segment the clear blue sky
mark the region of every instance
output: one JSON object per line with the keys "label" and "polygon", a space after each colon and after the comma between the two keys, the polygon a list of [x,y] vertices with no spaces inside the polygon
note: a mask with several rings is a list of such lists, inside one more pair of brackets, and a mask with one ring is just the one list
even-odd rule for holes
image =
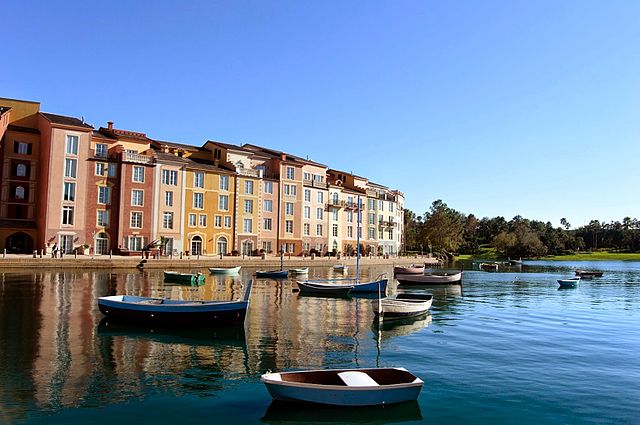
{"label": "clear blue sky", "polygon": [[406,207],[420,215],[438,198],[465,214],[509,219],[516,215],[558,224],[563,216],[575,227],[592,220],[622,220],[625,216],[640,217],[640,2],[634,1],[300,1],[231,1],[168,2],[13,1],[2,4],[0,96],[42,101],[42,111],[82,117],[97,127],[112,119],[118,128],[145,131],[150,137],[197,145],[210,138],[236,144],[249,142],[294,153],[402,190],[406,196]]}

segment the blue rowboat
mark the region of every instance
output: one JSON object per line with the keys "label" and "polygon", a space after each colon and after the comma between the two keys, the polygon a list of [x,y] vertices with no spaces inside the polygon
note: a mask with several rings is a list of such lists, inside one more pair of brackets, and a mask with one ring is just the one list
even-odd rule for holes
{"label": "blue rowboat", "polygon": [[222,275],[238,274],[241,268],[241,266],[238,266],[234,267],[220,267],[216,268],[216,267],[209,268],[210,273],[213,274],[224,274]]}
{"label": "blue rowboat", "polygon": [[243,299],[232,301],[201,301],[179,300],[122,295],[107,296],[98,298],[99,309],[108,319],[116,321],[124,321],[139,324],[151,324],[161,326],[209,326],[235,324],[243,323],[249,303],[252,282],[249,280]]}
{"label": "blue rowboat", "polygon": [[398,403],[416,400],[423,386],[422,380],[403,368],[372,368],[370,369],[346,369],[324,370],[298,371],[262,374],[261,379],[274,400],[313,403],[341,406],[371,406]]}
{"label": "blue rowboat", "polygon": [[317,283],[309,281],[299,281],[297,282],[301,295],[319,295],[324,296],[347,297],[354,287],[353,285],[347,284],[329,284]]}
{"label": "blue rowboat", "polygon": [[256,277],[261,278],[285,278],[289,275],[287,270],[276,270],[274,271],[256,271]]}
{"label": "blue rowboat", "polygon": [[570,288],[578,286],[580,279],[578,276],[577,278],[559,279],[557,281],[561,288]]}
{"label": "blue rowboat", "polygon": [[350,287],[350,294],[359,293],[376,293],[380,290],[381,293],[385,293],[388,283],[388,279],[385,278],[367,282],[361,282],[357,279],[353,278],[345,278],[343,279],[331,279],[298,281],[298,285],[303,284],[313,285],[316,288],[325,288],[329,290],[333,288]]}

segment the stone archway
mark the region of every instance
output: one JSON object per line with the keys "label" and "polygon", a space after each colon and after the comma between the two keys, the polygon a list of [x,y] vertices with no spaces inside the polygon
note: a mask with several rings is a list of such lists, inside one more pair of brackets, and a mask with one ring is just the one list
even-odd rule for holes
{"label": "stone archway", "polygon": [[17,232],[8,236],[5,241],[5,245],[7,252],[14,253],[23,253],[25,254],[33,252],[34,242],[32,237],[26,233],[22,232]]}

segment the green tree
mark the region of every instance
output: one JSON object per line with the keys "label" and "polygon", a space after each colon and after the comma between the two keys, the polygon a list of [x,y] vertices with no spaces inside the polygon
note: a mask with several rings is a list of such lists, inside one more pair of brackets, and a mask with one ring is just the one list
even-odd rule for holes
{"label": "green tree", "polygon": [[459,212],[450,208],[441,200],[435,200],[432,205],[429,212],[425,213],[425,218],[422,236],[433,248],[436,252],[440,252],[449,257],[456,251],[463,241],[464,221],[464,216]]}

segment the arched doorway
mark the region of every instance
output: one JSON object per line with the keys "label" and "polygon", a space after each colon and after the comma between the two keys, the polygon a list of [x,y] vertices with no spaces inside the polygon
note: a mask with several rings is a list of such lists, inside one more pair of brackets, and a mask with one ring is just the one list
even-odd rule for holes
{"label": "arched doorway", "polygon": [[109,239],[108,235],[104,232],[102,232],[96,235],[95,244],[95,249],[94,251],[96,255],[99,255],[108,254],[109,250]]}
{"label": "arched doorway", "polygon": [[253,241],[251,240],[244,240],[242,243],[242,254],[250,256],[252,254],[253,248]]}
{"label": "arched doorway", "polygon": [[191,240],[191,254],[194,255],[201,255],[202,253],[202,238],[199,236],[193,236]]}
{"label": "arched doorway", "polygon": [[227,241],[226,237],[222,236],[218,238],[217,245],[217,254],[221,254],[223,255],[227,254]]}
{"label": "arched doorway", "polygon": [[16,253],[32,253],[34,245],[33,238],[29,235],[23,232],[16,232],[7,237],[5,241],[5,245],[7,252]]}

